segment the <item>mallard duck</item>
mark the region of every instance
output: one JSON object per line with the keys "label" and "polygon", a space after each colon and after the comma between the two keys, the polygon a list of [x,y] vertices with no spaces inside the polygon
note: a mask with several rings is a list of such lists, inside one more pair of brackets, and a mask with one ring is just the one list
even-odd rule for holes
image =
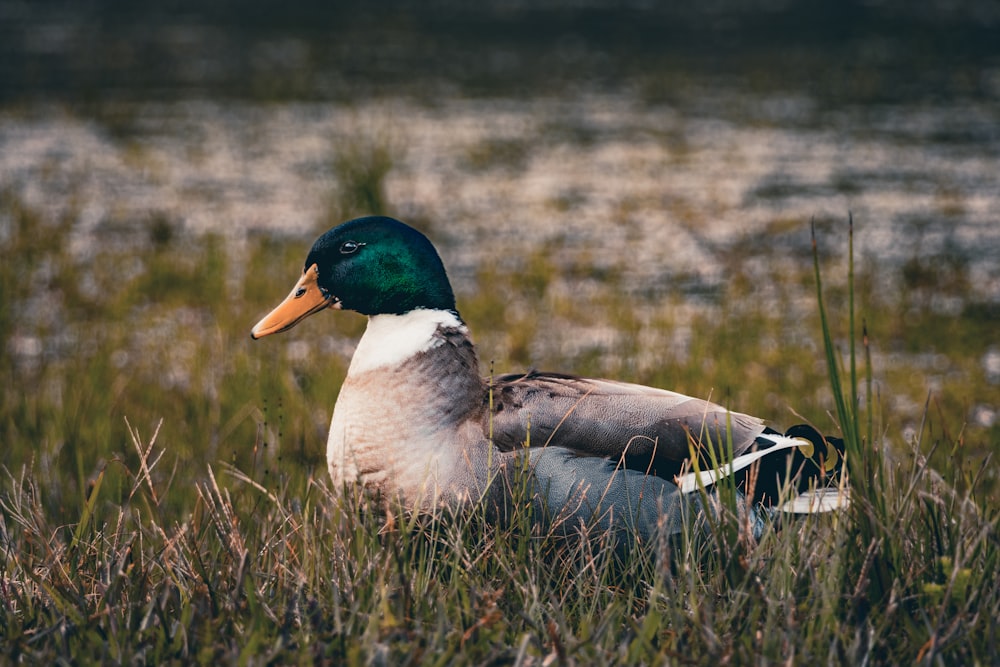
{"label": "mallard duck", "polygon": [[[468,327],[459,314],[445,267],[431,242],[416,229],[389,217],[364,217],[343,223],[318,237],[307,256],[301,276],[286,299],[252,328],[251,337],[257,339],[289,329],[323,309],[352,310],[368,317],[367,328],[358,344],[334,408],[327,449],[329,470],[335,485],[359,483],[397,497],[408,507],[454,506],[480,498],[502,506],[516,471],[526,471],[536,502],[547,517],[558,517],[567,526],[590,522],[606,528],[633,530],[643,537],[680,530],[685,510],[701,511],[703,490],[725,474],[745,475],[739,482],[758,506],[772,504],[788,472],[797,473],[800,490],[812,479],[833,477],[841,460],[835,440],[824,438],[809,426],[796,427],[783,437],[755,417],[730,411],[720,405],[667,390],[621,382],[534,371],[483,379]],[[759,459],[773,462],[748,477],[747,466]],[[829,493],[812,509],[828,509]],[[711,462],[726,461],[721,468],[711,469]]]}

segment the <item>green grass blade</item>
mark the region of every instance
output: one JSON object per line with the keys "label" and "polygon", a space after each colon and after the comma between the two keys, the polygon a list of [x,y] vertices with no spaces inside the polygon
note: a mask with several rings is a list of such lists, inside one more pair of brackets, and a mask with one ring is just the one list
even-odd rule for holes
{"label": "green grass blade", "polygon": [[102,469],[97,476],[92,485],[91,489],[84,506],[83,512],[74,532],[72,541],[70,546],[70,550],[75,553],[79,546],[93,518],[98,497],[104,479],[105,469]]}

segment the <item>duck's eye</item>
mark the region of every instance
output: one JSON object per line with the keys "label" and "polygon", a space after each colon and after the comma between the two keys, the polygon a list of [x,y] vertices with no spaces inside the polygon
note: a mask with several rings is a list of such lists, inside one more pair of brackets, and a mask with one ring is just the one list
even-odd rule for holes
{"label": "duck's eye", "polygon": [[352,254],[356,252],[359,248],[366,244],[353,241],[346,241],[341,245],[340,250],[341,254]]}

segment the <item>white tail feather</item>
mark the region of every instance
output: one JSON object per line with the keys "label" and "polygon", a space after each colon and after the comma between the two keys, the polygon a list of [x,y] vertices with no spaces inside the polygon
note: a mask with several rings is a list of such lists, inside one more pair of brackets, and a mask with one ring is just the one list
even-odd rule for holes
{"label": "white tail feather", "polygon": [[796,514],[805,514],[829,512],[847,508],[850,503],[850,497],[849,488],[830,487],[815,489],[802,494],[784,503],[780,508],[781,512]]}
{"label": "white tail feather", "polygon": [[728,477],[745,468],[763,457],[778,451],[808,445],[813,446],[808,440],[787,437],[775,434],[762,434],[757,438],[771,441],[774,446],[739,456],[718,468],[705,471],[688,473],[677,478],[677,484],[683,494],[691,493],[701,488],[713,485],[719,480]]}

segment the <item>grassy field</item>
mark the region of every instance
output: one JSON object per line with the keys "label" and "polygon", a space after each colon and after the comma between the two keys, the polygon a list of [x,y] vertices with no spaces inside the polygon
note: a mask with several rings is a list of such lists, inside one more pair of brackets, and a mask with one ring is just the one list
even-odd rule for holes
{"label": "grassy field", "polygon": [[[490,526],[476,510],[460,516],[417,516],[329,486],[322,449],[332,406],[364,319],[350,314],[320,315],[280,338],[251,343],[248,329],[291,286],[311,239],[265,235],[192,237],[164,218],[103,231],[96,244],[74,245],[74,219],[48,220],[9,192],[0,193],[0,363],[5,381],[0,389],[0,661],[13,663],[542,664],[668,663],[997,664],[1000,609],[997,451],[1000,427],[966,422],[973,406],[1000,404],[982,361],[995,335],[996,311],[973,302],[945,314],[934,303],[966,293],[961,264],[914,262],[888,269],[860,251],[853,292],[857,321],[851,338],[846,224],[818,228],[830,339],[825,345],[809,247],[766,270],[767,300],[759,299],[761,262],[769,248],[751,242],[725,261],[728,280],[723,290],[693,304],[681,295],[628,294],[614,269],[557,265],[545,247],[525,251],[513,272],[501,262],[481,266],[474,285],[460,290],[459,307],[480,344],[482,357],[502,372],[532,365],[658,385],[713,399],[786,425],[805,419],[850,441],[854,506],[846,513],[787,523],[755,543],[725,514],[705,537],[692,530],[676,542],[642,545],[619,562],[599,539],[568,545],[533,528],[527,515],[504,527]],[[367,170],[355,158],[336,167],[349,186],[332,205],[331,224],[361,208],[388,207],[377,182],[388,167],[377,158]],[[614,344],[546,345],[554,329],[571,341],[574,331],[609,330]],[[587,285],[586,299],[567,291],[566,285]],[[860,377],[851,382],[852,339]],[[871,346],[862,345],[862,317]]]}

